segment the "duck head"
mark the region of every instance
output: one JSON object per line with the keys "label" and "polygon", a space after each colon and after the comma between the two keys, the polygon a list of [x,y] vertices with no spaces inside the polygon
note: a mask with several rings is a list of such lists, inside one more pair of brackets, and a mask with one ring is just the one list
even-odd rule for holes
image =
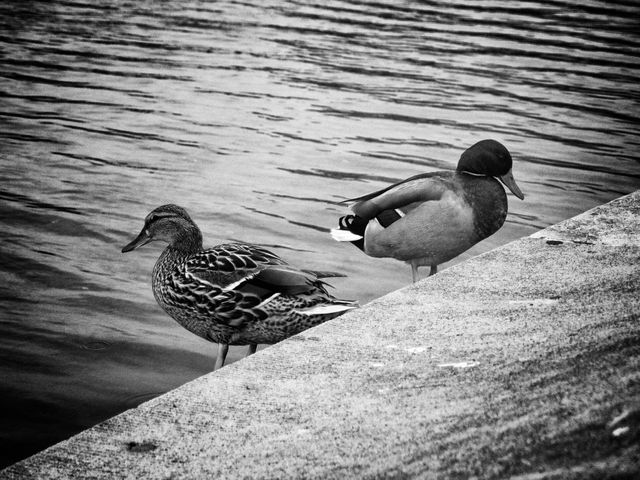
{"label": "duck head", "polygon": [[515,182],[512,172],[512,158],[509,152],[505,146],[495,140],[487,139],[479,142],[468,148],[461,156],[457,167],[457,171],[480,175],[492,176],[498,178],[516,196],[524,201],[524,195]]}
{"label": "duck head", "polygon": [[121,249],[123,253],[131,251],[152,241],[158,240],[163,241],[176,248],[183,250],[198,250],[202,248],[202,235],[199,229],[187,213],[185,209],[176,205],[170,204],[158,207],[147,215],[144,226],[139,235],[132,241]]}

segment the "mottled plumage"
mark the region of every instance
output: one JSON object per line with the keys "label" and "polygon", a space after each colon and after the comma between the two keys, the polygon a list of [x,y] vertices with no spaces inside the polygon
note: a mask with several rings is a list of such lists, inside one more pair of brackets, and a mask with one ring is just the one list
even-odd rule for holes
{"label": "mottled plumage", "polygon": [[389,257],[411,263],[414,283],[417,278],[417,267],[422,266],[431,266],[431,275],[437,271],[437,265],[450,260],[497,231],[504,223],[507,213],[507,198],[503,188],[496,178],[500,179],[518,198],[525,199],[511,174],[512,160],[511,155],[503,145],[493,140],[482,140],[466,150],[461,156],[456,171],[442,171],[417,175],[373,193],[346,201],[355,203],[351,207],[354,213],[340,218],[339,229],[332,230],[332,236],[339,241],[349,241],[372,257]]}
{"label": "mottled plumage", "polygon": [[339,315],[356,306],[353,302],[336,299],[328,293],[321,278],[340,275],[329,272],[317,272],[293,268],[275,254],[259,246],[239,243],[230,243],[203,250],[201,232],[184,209],[175,205],[165,205],[155,209],[147,216],[144,227],[138,237],[122,249],[125,253],[154,240],[162,240],[169,243],[158,259],[153,270],[152,287],[157,303],[176,321],[191,332],[210,341],[221,344],[224,356],[227,345],[241,345],[272,344]]}

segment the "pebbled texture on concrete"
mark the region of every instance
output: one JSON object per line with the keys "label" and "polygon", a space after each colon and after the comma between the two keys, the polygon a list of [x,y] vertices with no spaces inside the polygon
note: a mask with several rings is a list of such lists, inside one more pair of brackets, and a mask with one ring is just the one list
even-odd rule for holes
{"label": "pebbled texture on concrete", "polygon": [[640,478],[640,191],[460,264],[377,300],[356,311],[308,331],[139,406],[0,472],[0,478],[112,479],[117,478],[479,478],[560,479]]}

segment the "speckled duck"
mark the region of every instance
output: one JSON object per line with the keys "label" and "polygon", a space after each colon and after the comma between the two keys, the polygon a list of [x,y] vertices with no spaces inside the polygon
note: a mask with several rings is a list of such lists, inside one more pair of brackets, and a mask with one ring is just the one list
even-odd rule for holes
{"label": "speckled duck", "polygon": [[121,249],[128,252],[155,240],[169,243],[155,264],[152,277],[152,288],[158,304],[183,327],[202,338],[220,344],[214,370],[224,365],[229,345],[250,345],[249,354],[255,351],[257,344],[273,344],[313,326],[338,316],[355,307],[355,302],[336,299],[328,293],[321,278],[339,275],[331,272],[319,272],[298,269],[288,264],[275,254],[259,246],[241,243],[225,244],[203,250],[201,232],[185,210],[177,205],[165,205],[155,209],[146,217],[144,226],[138,237]]}

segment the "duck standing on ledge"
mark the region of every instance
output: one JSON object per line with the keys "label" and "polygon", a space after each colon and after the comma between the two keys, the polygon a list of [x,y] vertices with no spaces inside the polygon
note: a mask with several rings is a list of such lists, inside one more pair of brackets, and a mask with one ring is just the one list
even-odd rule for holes
{"label": "duck standing on ledge", "polygon": [[155,209],[146,217],[144,226],[138,237],[121,249],[123,254],[155,240],[167,242],[167,246],[158,259],[153,270],[152,285],[154,295],[159,305],[184,328],[205,339],[220,344],[214,370],[223,367],[229,345],[250,345],[249,354],[254,353],[258,344],[273,344],[313,326],[336,317],[357,306],[355,302],[339,300],[329,294],[320,278],[340,275],[330,272],[317,272],[293,268],[275,254],[259,246],[241,243],[228,243],[203,251],[201,232],[184,209],[176,205],[165,205]]}
{"label": "duck standing on ledge", "polygon": [[345,201],[354,203],[351,208],[355,214],[340,217],[339,228],[331,231],[334,240],[351,242],[366,254],[373,257],[391,257],[409,263],[412,269],[413,283],[418,280],[418,266],[430,266],[430,275],[436,273],[438,265],[452,259],[497,231],[504,224],[508,207],[505,191],[496,178],[509,188],[514,195],[523,200],[524,196],[515,182],[512,172],[512,159],[510,153],[500,142],[488,139],[476,143],[461,155],[456,171],[441,171],[417,175],[373,193]]}

